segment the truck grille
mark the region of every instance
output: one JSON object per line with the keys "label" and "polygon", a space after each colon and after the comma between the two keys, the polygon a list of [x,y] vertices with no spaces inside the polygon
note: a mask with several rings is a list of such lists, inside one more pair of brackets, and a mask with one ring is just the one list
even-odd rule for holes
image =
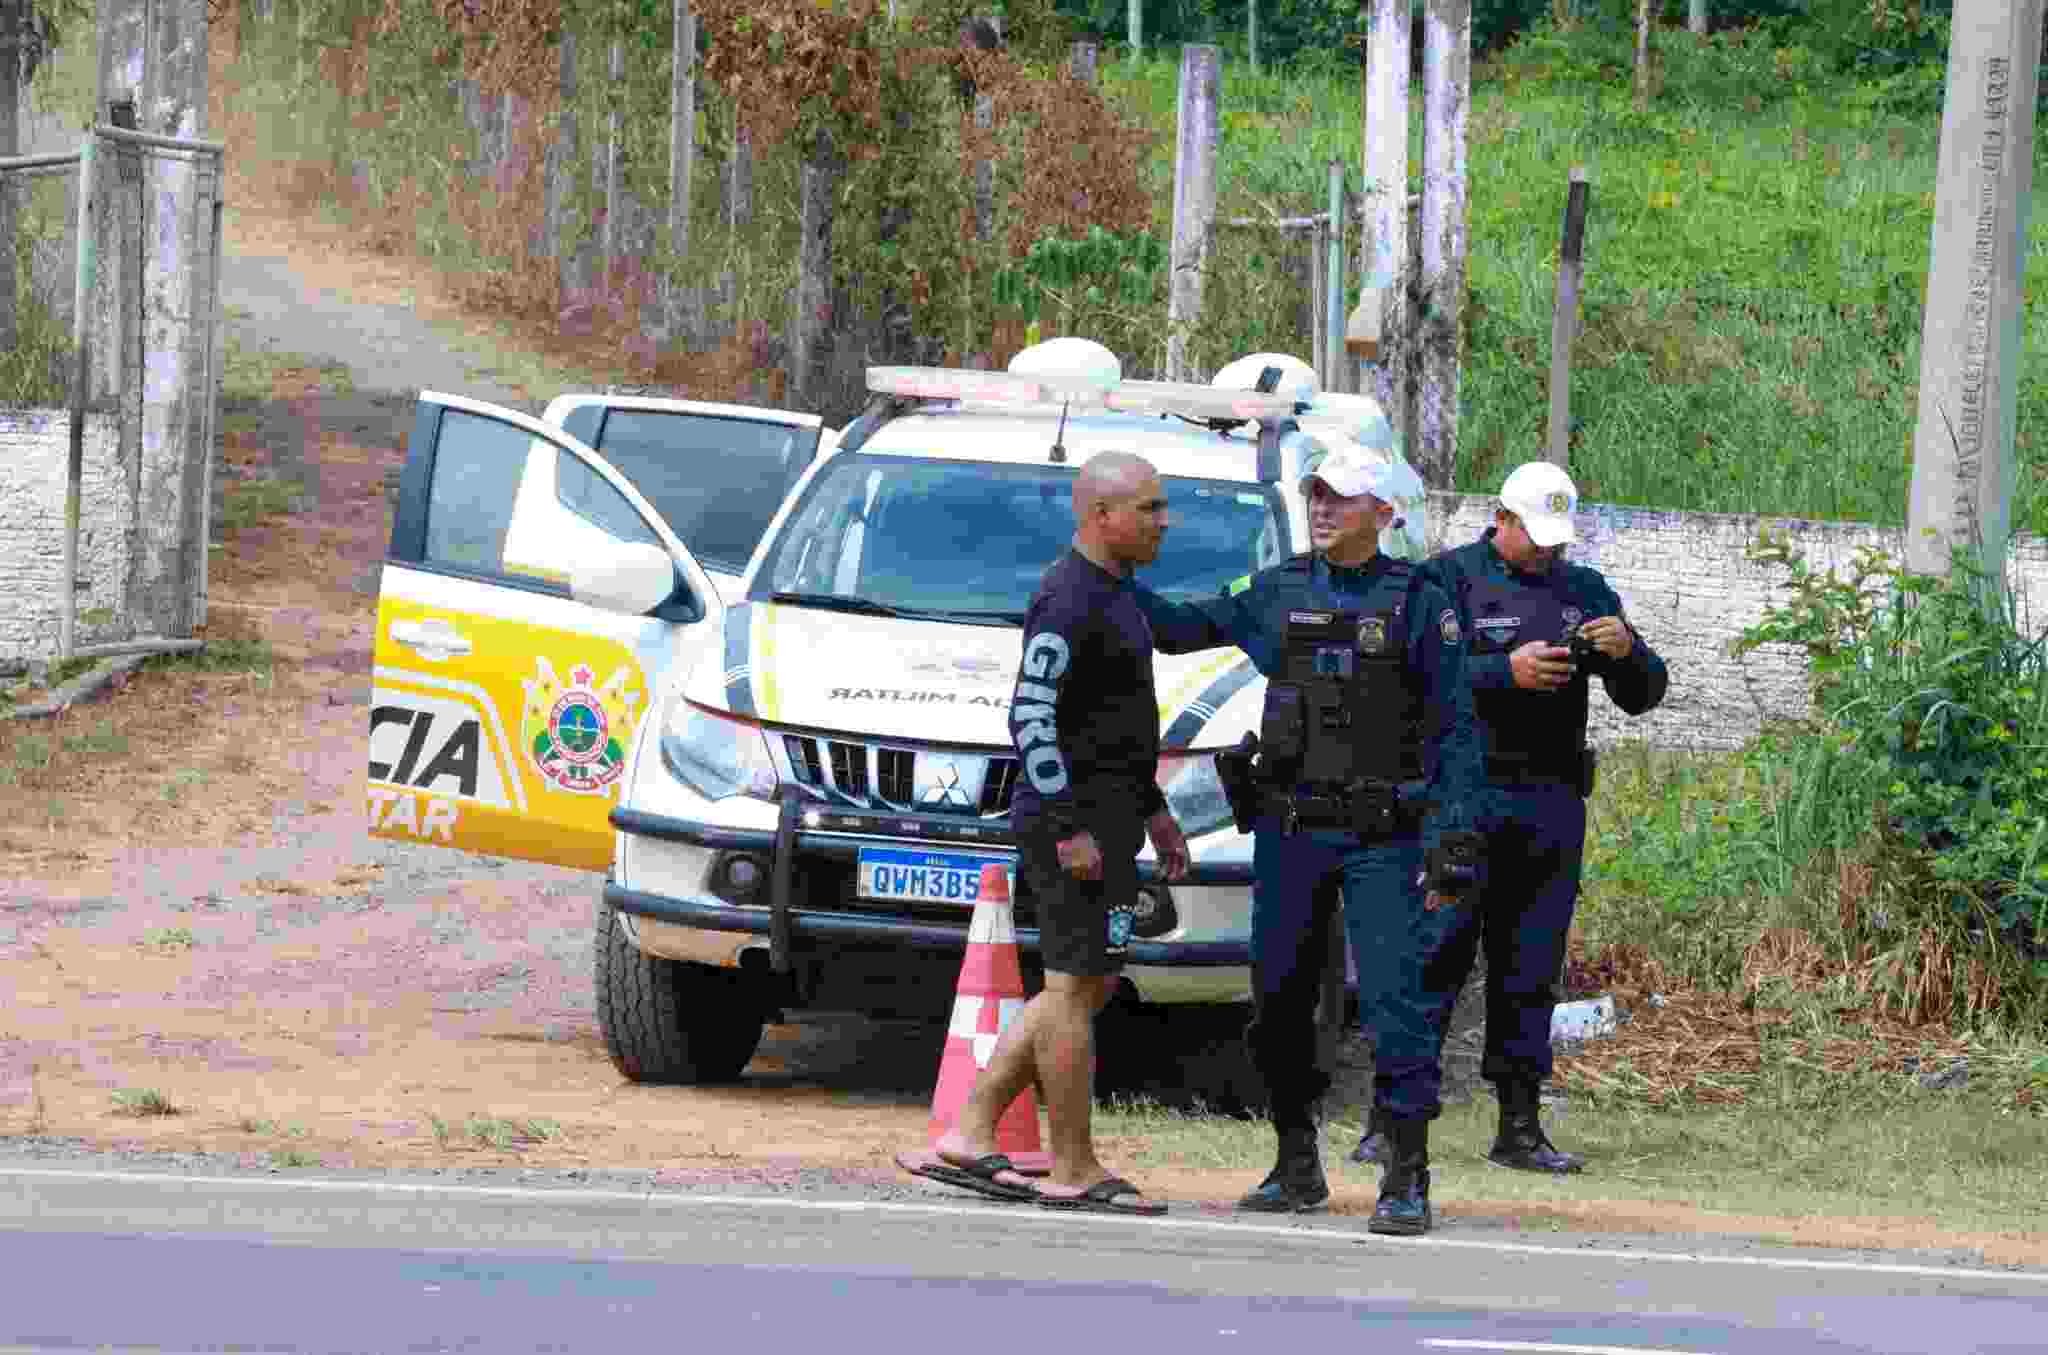
{"label": "truck grille", "polygon": [[1009,814],[1019,768],[1015,757],[820,739],[801,735],[784,735],[780,741],[787,779],[804,788],[817,801],[862,807],[1000,818]]}

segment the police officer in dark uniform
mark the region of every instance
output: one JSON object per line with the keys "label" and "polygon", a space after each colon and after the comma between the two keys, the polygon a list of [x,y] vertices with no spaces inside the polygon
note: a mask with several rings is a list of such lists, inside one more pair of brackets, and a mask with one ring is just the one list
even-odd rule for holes
{"label": "police officer in dark uniform", "polygon": [[[1454,599],[1472,651],[1465,667],[1486,741],[1485,884],[1474,906],[1439,912],[1431,988],[1445,1024],[1483,936],[1486,949],[1486,1037],[1482,1076],[1496,1085],[1501,1119],[1489,1159],[1506,1167],[1554,1173],[1578,1172],[1583,1162],[1553,1146],[1539,1124],[1540,1088],[1553,1072],[1549,1028],[1579,887],[1586,822],[1585,798],[1592,790],[1595,757],[1585,741],[1591,676],[1598,676],[1616,707],[1638,716],[1662,701],[1669,681],[1665,664],[1626,620],[1620,600],[1597,570],[1562,562],[1562,548],[1575,539],[1576,486],[1561,468],[1540,460],[1517,467],[1503,483],[1493,525],[1478,541],[1436,555],[1422,573]],[[1361,1145],[1361,1156],[1370,1160],[1377,1146]]]}
{"label": "police officer in dark uniform", "polygon": [[1409,565],[1377,550],[1406,467],[1354,446],[1334,452],[1305,479],[1313,550],[1239,581],[1218,598],[1191,604],[1169,602],[1141,586],[1136,591],[1160,652],[1180,653],[1228,645],[1241,647],[1269,682],[1260,736],[1218,760],[1240,829],[1254,828],[1256,885],[1251,944],[1257,1013],[1246,1035],[1252,1058],[1266,1083],[1279,1145],[1274,1169],[1239,1205],[1262,1212],[1306,1212],[1327,1202],[1318,1120],[1330,1077],[1319,1064],[1315,1012],[1328,955],[1328,902],[1340,891],[1348,938],[1358,961],[1362,1016],[1376,1039],[1375,1103],[1392,1123],[1395,1147],[1370,1226],[1374,1231],[1413,1235],[1429,1228],[1427,1129],[1438,1112],[1442,1033],[1430,1002],[1400,999],[1420,992],[1416,933],[1426,925],[1425,892],[1436,903],[1470,881],[1469,803],[1478,792],[1478,737],[1463,668],[1465,647],[1450,599]]}

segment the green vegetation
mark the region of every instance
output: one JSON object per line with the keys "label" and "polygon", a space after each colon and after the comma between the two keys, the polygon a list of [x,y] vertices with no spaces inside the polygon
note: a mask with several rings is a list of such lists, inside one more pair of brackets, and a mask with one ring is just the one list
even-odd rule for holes
{"label": "green vegetation", "polygon": [[184,1112],[161,1093],[152,1089],[119,1089],[112,1093],[116,1113],[139,1118],[164,1117],[177,1115]]}
{"label": "green vegetation", "polygon": [[511,1118],[471,1115],[459,1123],[431,1114],[429,1120],[437,1142],[444,1149],[480,1147],[504,1151],[532,1144],[550,1142],[562,1136],[562,1127],[554,1121],[542,1118]]}
{"label": "green vegetation", "polygon": [[[1433,1195],[1438,1210],[1455,1216],[1464,1200],[1510,1201],[1532,1209],[1576,1202],[1678,1204],[1726,1214],[1789,1219],[1916,1219],[1959,1230],[2041,1236],[2040,1160],[2048,1150],[2048,1117],[2013,1112],[2013,1086],[2025,1082],[2048,1097],[2048,1059],[1989,1065],[1973,1056],[1969,1085],[1955,1091],[1928,1092],[1910,1077],[1816,1078],[1809,1070],[1781,1063],[1768,1080],[1771,1091],[1740,1106],[1657,1106],[1573,1097],[1545,1118],[1557,1142],[1591,1158],[1588,1173],[1563,1179],[1494,1169],[1484,1159],[1495,1129],[1494,1099],[1482,1092],[1467,1103],[1449,1105],[1431,1132]],[[1247,1189],[1271,1161],[1272,1133],[1264,1123],[1186,1114],[1138,1102],[1098,1111],[1095,1128],[1111,1161],[1143,1185],[1149,1168],[1205,1168],[1239,1173]],[[1361,1134],[1360,1111],[1346,1107],[1326,1126],[1326,1156],[1333,1184],[1368,1196],[1378,1172],[1344,1160]],[[1639,1216],[1616,1211],[1623,1231],[1638,1226]],[[1911,1245],[1909,1233],[1886,1238],[1885,1245]],[[1598,1214],[1564,1226],[1599,1227]]]}

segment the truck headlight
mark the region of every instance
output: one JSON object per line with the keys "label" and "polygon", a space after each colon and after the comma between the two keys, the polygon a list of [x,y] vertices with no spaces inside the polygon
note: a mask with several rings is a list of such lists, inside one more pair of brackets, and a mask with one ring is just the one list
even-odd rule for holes
{"label": "truck headlight", "polygon": [[675,700],[664,722],[659,744],[664,764],[669,772],[711,802],[742,795],[773,802],[780,784],[763,731],[755,724],[704,709],[684,699]]}
{"label": "truck headlight", "polygon": [[1157,780],[1167,801],[1167,806],[1187,838],[1193,839],[1231,824],[1233,818],[1224,788],[1217,776],[1211,751],[1197,754],[1166,755],[1160,758]]}

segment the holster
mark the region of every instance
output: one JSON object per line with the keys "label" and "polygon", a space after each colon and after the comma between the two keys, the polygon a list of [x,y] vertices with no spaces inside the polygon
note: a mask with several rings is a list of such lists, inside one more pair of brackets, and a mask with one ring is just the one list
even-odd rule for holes
{"label": "holster", "polygon": [[1234,825],[1240,833],[1252,833],[1266,799],[1259,786],[1253,763],[1260,747],[1258,734],[1247,732],[1235,748],[1222,750],[1214,754],[1215,770],[1230,808]]}

